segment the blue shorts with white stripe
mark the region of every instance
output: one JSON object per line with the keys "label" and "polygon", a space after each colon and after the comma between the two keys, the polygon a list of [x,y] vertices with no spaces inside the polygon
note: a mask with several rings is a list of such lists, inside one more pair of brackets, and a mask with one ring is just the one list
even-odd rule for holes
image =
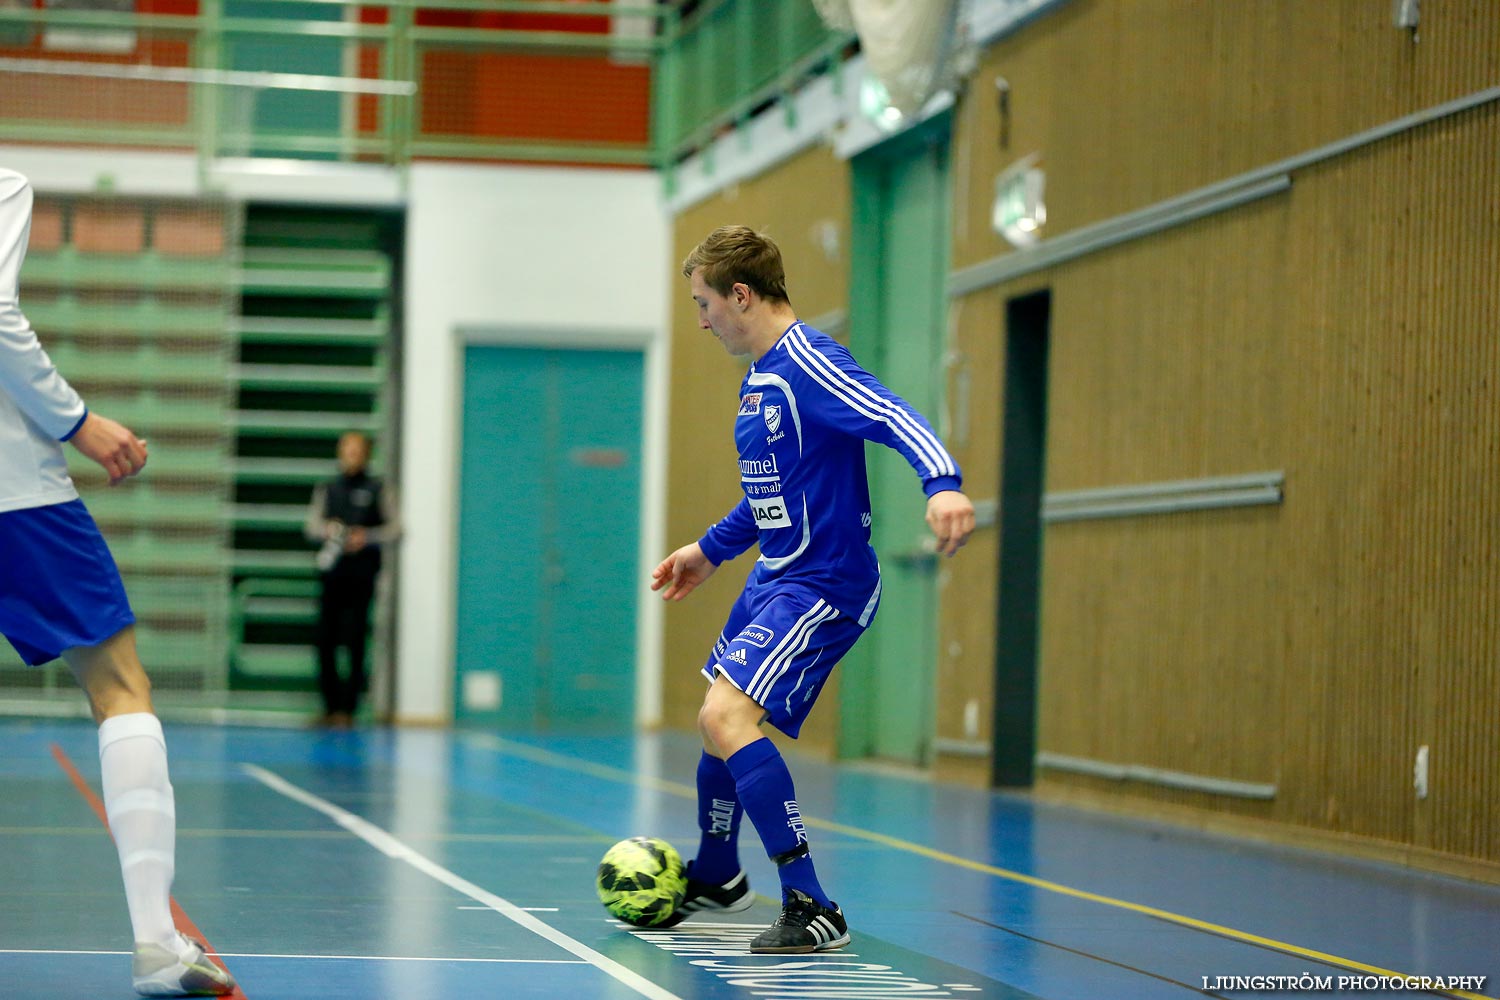
{"label": "blue shorts with white stripe", "polygon": [[97,645],[135,621],[114,560],[93,519],[80,500],[63,503],[0,513],[0,631],[28,664],[36,666],[56,658],[67,648]]}
{"label": "blue shorts with white stripe", "polygon": [[712,683],[717,671],[766,710],[768,721],[791,738],[796,736],[836,664],[866,630],[806,587],[777,581],[759,582],[755,573],[732,608],[725,626],[702,671]]}

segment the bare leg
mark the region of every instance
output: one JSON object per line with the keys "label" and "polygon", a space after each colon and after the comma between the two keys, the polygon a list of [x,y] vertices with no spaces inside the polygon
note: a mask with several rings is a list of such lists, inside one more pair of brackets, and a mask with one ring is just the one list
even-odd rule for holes
{"label": "bare leg", "polygon": [[137,991],[152,995],[223,994],[234,990],[234,978],[203,956],[203,950],[177,933],[171,911],[170,895],[175,869],[175,797],[169,778],[165,740],[150,698],[150,684],[136,650],[133,627],[127,627],[97,646],[68,649],[62,654],[88,697],[99,731],[101,774],[106,812],[119,857],[135,944],[133,972]]}
{"label": "bare leg", "polygon": [[117,846],[136,941],[166,945],[174,941],[176,933],[170,909],[170,889],[175,867],[175,801],[169,778],[164,735],[152,709],[149,681],[136,653],[133,627],[128,627],[97,646],[72,648],[63,654],[89,698],[99,733],[102,784],[109,824]]}
{"label": "bare leg", "polygon": [[710,754],[726,761],[739,750],[763,737],[760,727],[766,715],[765,710],[737,688],[721,674],[716,674],[700,710],[698,721],[704,747]]}
{"label": "bare leg", "polygon": [[807,922],[791,928],[782,926],[791,911],[784,910],[783,920],[751,942],[752,953],[801,953],[841,947],[849,941],[842,919],[820,885],[812,861],[792,777],[774,743],[760,732],[766,716],[764,709],[720,674],[710,686],[698,719],[708,752],[720,756],[734,779],[737,797],[759,834],[768,856],[777,865],[785,904],[799,915],[828,914],[816,933],[807,930]]}
{"label": "bare leg", "polygon": [[154,713],[150,695],[151,685],[137,653],[133,625],[122,630],[99,645],[91,647],[77,647],[64,651],[63,657],[89,699],[95,722],[100,723],[112,716],[130,713]]}

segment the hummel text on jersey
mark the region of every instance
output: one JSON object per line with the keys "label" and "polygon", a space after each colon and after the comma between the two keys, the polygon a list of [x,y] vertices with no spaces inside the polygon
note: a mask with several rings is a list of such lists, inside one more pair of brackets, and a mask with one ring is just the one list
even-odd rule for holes
{"label": "hummel text on jersey", "polygon": [[739,464],[741,476],[754,476],[781,475],[774,452],[767,459],[740,459]]}

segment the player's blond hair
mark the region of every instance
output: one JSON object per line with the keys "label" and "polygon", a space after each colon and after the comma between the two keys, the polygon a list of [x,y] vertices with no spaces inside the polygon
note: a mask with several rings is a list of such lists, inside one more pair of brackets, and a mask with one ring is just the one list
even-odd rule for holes
{"label": "player's blond hair", "polygon": [[745,226],[731,225],[717,228],[693,249],[682,263],[683,277],[689,277],[701,266],[705,284],[721,295],[727,295],[735,283],[743,283],[763,298],[788,302],[784,271],[780,250],[770,238]]}

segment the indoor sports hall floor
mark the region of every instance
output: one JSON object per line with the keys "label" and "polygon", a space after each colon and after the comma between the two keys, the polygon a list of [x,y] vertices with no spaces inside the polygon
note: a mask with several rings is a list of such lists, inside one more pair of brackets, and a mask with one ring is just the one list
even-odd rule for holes
{"label": "indoor sports hall floor", "polygon": [[[1500,997],[1500,889],[1387,866],[1281,849],[794,757],[792,761],[823,881],[848,914],[854,942],[843,952],[803,957],[749,956],[745,942],[778,912],[768,897],[734,919],[693,921],[668,932],[636,932],[607,918],[593,892],[594,865],[610,842],[639,832],[663,836],[690,854],[697,837],[691,782],[697,751],[689,736],[624,739],[504,738],[482,733],[369,730],[340,733],[167,724],[177,802],[179,924],[199,930],[254,1000],[488,998],[817,1000],[949,997],[1139,1000],[1288,993],[1361,997],[1431,995]],[[129,997],[128,923],[115,858],[93,804],[99,776],[94,728],[85,722],[0,720],[0,998]],[[1379,976],[1485,977],[1483,987],[1431,992],[1371,988]],[[751,884],[763,895],[779,896],[769,864],[747,836]],[[1298,977],[1276,991],[1239,988],[1272,976]],[[1309,988],[1325,976],[1334,991]]]}

